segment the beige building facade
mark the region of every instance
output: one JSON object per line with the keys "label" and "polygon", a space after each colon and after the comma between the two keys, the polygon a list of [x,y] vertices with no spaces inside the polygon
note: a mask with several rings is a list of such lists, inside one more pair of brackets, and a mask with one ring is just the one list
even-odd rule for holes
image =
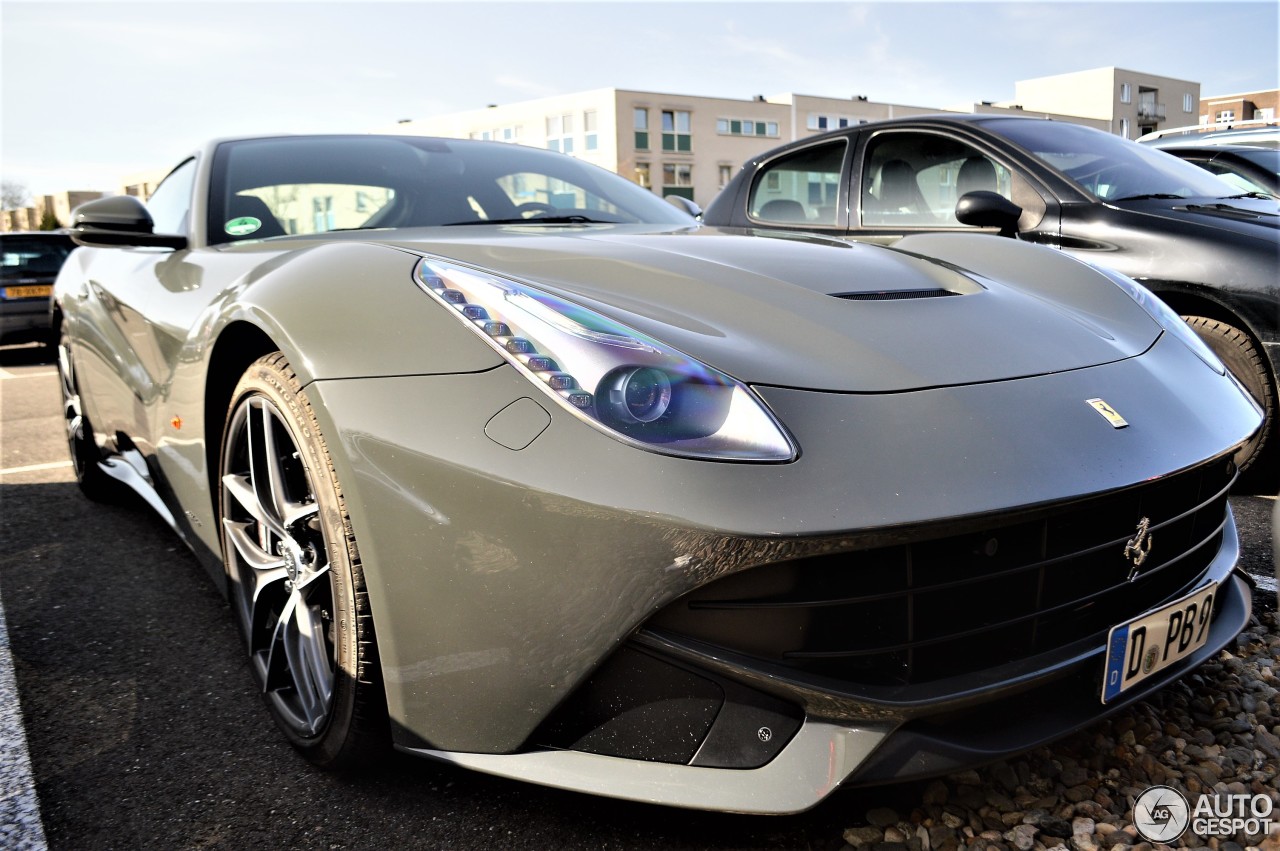
{"label": "beige building facade", "polygon": [[836,99],[790,94],[741,100],[607,88],[398,123],[389,131],[424,135],[504,141],[560,151],[611,170],[663,196],[681,195],[705,207],[748,159],[775,146],[829,130],[883,118],[935,113],[947,110],[867,102],[866,98]]}
{"label": "beige building facade", "polygon": [[66,191],[50,195],[37,196],[31,206],[13,210],[5,210],[0,217],[0,232],[8,232],[37,230],[44,219],[46,211],[51,211],[61,227],[68,227],[71,223],[71,214],[75,207],[88,201],[103,197],[104,193],[96,191]]}
{"label": "beige building facade", "polygon": [[1200,83],[1113,67],[1106,67],[1015,82],[1014,103],[1029,111],[1046,111],[1089,118],[1107,122],[1109,131],[1128,139],[1169,127],[1183,126],[1196,123],[1200,112]]}

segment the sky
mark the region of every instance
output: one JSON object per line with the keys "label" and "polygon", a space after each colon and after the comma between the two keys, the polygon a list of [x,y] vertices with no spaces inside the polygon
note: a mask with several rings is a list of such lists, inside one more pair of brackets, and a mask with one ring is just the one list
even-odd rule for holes
{"label": "sky", "polygon": [[746,99],[788,92],[934,107],[1013,99],[1016,80],[1111,66],[1198,82],[1204,97],[1278,87],[1280,2],[1069,2],[695,2],[484,2],[302,2],[170,0],[166,2],[88,2],[0,0],[0,177],[42,195],[70,189],[116,190],[128,174],[170,167],[208,138],[258,132],[364,131],[392,126],[396,121],[605,87]]}

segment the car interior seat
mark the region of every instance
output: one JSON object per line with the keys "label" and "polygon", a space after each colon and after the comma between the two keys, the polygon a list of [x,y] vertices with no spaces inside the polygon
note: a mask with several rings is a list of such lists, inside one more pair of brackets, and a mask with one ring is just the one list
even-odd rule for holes
{"label": "car interior seat", "polygon": [[980,156],[973,156],[966,159],[962,164],[957,174],[957,198],[972,191],[998,191],[995,167],[987,158]]}
{"label": "car interior seat", "polygon": [[782,222],[798,222],[803,223],[808,221],[803,205],[799,202],[792,199],[774,199],[765,203],[757,213],[757,217],[763,220]]}

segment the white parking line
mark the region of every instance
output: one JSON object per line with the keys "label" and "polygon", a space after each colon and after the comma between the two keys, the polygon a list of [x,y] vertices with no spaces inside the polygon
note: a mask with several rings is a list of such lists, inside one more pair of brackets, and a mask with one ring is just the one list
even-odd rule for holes
{"label": "white parking line", "polygon": [[29,753],[19,705],[19,701],[2,601],[0,601],[0,840],[6,848],[28,851],[46,851],[47,845],[40,814],[38,799],[32,777]]}
{"label": "white parking line", "polygon": [[72,466],[72,462],[68,460],[66,461],[52,462],[4,469],[0,469],[0,476],[11,474],[15,474],[54,469],[66,468]]}

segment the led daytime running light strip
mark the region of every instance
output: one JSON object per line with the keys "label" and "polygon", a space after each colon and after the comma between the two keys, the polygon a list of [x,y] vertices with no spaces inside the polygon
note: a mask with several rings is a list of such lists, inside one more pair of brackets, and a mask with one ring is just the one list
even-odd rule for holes
{"label": "led daytime running light strip", "polygon": [[[424,261],[416,277],[440,300],[460,313],[484,334],[503,348],[536,379],[540,381],[575,408],[582,410],[593,409],[594,399],[592,394],[581,389],[573,376],[561,370],[553,358],[539,354],[531,341],[515,335],[505,322],[493,320],[484,306],[469,303],[464,292],[448,287],[443,277],[428,265],[429,261]],[[513,295],[521,297],[522,301],[537,302],[517,291],[504,287],[504,297],[510,302]],[[584,332],[581,336],[588,340],[589,331],[576,323],[570,323]],[[544,313],[534,314],[546,321],[544,314],[554,313],[538,303]]]}

